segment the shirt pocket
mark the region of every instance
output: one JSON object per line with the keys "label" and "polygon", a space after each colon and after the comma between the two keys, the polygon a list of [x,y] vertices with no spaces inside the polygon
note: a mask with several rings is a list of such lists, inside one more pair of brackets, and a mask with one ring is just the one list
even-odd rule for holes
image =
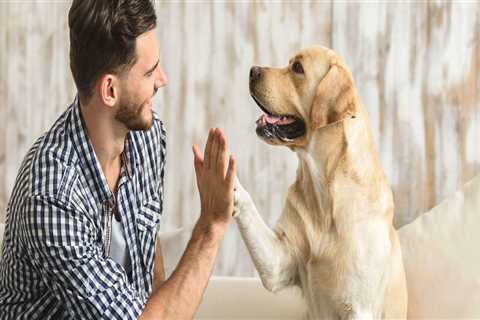
{"label": "shirt pocket", "polygon": [[136,218],[138,230],[143,232],[156,231],[159,225],[160,221],[159,217],[160,217],[162,207],[161,200],[156,197],[151,197],[144,201],[141,206]]}
{"label": "shirt pocket", "polygon": [[142,259],[144,263],[148,283],[152,283],[153,279],[153,269],[155,249],[155,244],[157,231],[160,224],[160,215],[162,206],[161,201],[158,197],[150,197],[144,200],[137,213],[136,217],[136,221],[138,232]]}

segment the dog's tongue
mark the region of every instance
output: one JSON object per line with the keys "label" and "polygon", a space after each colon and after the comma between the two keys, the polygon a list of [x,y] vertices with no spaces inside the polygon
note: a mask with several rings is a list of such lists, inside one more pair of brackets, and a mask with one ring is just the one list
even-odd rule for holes
{"label": "dog's tongue", "polygon": [[270,124],[275,124],[281,120],[281,117],[279,117],[271,115],[264,115],[265,117],[265,121]]}
{"label": "dog's tongue", "polygon": [[256,123],[260,125],[272,124],[273,125],[277,124],[278,125],[283,125],[292,123],[294,120],[292,117],[278,116],[263,114],[257,121]]}

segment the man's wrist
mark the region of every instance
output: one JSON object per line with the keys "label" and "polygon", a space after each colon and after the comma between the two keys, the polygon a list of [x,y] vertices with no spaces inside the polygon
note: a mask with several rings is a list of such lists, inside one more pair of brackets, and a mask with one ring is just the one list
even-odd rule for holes
{"label": "man's wrist", "polygon": [[228,226],[228,222],[214,222],[208,219],[202,214],[201,214],[193,231],[193,237],[197,238],[202,237],[200,238],[205,238],[210,241],[217,242],[221,241]]}

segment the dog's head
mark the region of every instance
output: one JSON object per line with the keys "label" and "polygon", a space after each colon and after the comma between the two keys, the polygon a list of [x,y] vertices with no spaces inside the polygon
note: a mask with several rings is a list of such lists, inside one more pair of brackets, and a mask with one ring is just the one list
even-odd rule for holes
{"label": "dog's head", "polygon": [[290,59],[288,66],[284,68],[274,68],[253,66],[250,71],[250,93],[264,113],[257,121],[256,134],[271,144],[297,146],[305,145],[313,133],[333,123],[356,116],[356,95],[351,75],[342,61],[332,50],[322,47],[314,47],[301,51]]}

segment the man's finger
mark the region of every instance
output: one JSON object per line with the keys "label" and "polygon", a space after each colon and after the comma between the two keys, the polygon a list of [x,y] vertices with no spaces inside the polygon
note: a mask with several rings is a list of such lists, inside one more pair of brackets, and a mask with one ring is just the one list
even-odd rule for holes
{"label": "man's finger", "polygon": [[200,151],[196,145],[195,144],[191,146],[194,154],[194,165],[197,181],[197,183],[199,179],[203,170],[203,160]]}
{"label": "man's finger", "polygon": [[235,180],[236,174],[236,160],[234,156],[235,155],[230,155],[229,159],[229,163],[227,172],[226,177],[226,181],[228,185],[229,188],[233,188]]}
{"label": "man's finger", "polygon": [[217,155],[217,170],[218,170],[222,173],[222,177],[225,177],[226,175],[229,160],[227,150],[227,143],[226,138],[222,131],[220,129],[219,136],[219,151]]}
{"label": "man's finger", "polygon": [[195,143],[194,145],[193,143],[192,148],[195,158],[195,160],[197,160],[201,163],[203,163],[203,156],[199,148]]}
{"label": "man's finger", "polygon": [[204,157],[204,168],[208,170],[211,166],[212,162],[211,157],[211,152],[214,134],[214,129],[210,129],[209,131],[209,135],[206,143]]}
{"label": "man's finger", "polygon": [[214,135],[214,137],[212,145],[211,156],[211,160],[210,169],[217,170],[217,166],[219,147],[219,129],[217,128],[215,128]]}

